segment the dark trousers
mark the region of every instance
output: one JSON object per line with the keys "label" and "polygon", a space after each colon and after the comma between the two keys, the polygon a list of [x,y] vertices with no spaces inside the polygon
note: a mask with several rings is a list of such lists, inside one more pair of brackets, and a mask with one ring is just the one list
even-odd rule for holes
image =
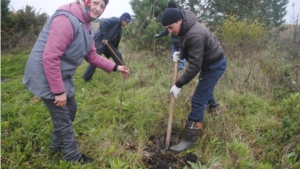
{"label": "dark trousers", "polygon": [[[96,67],[94,65],[90,64],[89,64],[83,76],[81,77],[86,81],[92,80],[91,79],[95,71]],[[103,53],[106,57],[106,58],[110,59],[108,58],[112,57],[114,61],[117,65],[122,65],[116,57],[115,59],[115,56],[110,50],[107,46],[103,47],[105,48]],[[120,60],[124,63],[124,61],[123,61],[121,53],[112,45],[110,45],[110,46],[116,54]]]}
{"label": "dark trousers", "polygon": [[204,117],[204,112],[208,104],[213,107],[217,106],[217,104],[213,96],[213,92],[216,85],[219,79],[225,71],[227,65],[226,63],[226,59],[224,56],[224,58],[217,62],[210,65],[206,68],[202,70],[199,76],[199,82],[194,93],[192,97],[192,110],[189,115],[188,118],[189,121],[202,122],[202,121]]}
{"label": "dark trousers", "polygon": [[66,106],[62,107],[58,107],[54,104],[54,100],[52,99],[42,99],[45,104],[50,112],[50,115],[52,119],[53,127],[54,127],[52,131],[52,144],[50,145],[50,149],[61,149],[63,157],[64,160],[69,161],[77,161],[81,158],[81,154],[78,149],[76,140],[72,126],[72,122],[74,121],[77,109],[77,105],[74,97],[72,97],[67,99],[67,103]]}

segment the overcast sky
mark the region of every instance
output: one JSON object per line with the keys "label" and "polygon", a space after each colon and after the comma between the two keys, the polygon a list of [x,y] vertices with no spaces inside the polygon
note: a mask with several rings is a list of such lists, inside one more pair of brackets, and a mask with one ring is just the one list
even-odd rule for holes
{"label": "overcast sky", "polygon": [[[51,16],[56,10],[56,9],[65,4],[72,3],[70,2],[75,2],[75,0],[10,0],[10,9],[15,10],[21,9],[25,7],[26,5],[33,6],[36,10],[36,11],[40,10],[41,12],[45,12],[49,15]],[[115,16],[117,17],[121,16],[124,12],[129,12],[127,13],[133,14],[133,12],[129,3],[130,0],[109,0],[109,2],[104,12],[100,17],[101,18],[106,18]]]}
{"label": "overcast sky", "polygon": [[[41,12],[45,12],[50,16],[54,13],[57,8],[65,4],[76,1],[74,0],[11,0],[10,4],[10,8],[13,10],[18,10],[23,8],[27,5],[35,7],[36,11],[40,10]],[[133,14],[133,12],[129,3],[130,0],[110,0],[108,5],[104,13],[102,14],[100,18],[106,18],[115,16],[118,17],[123,13],[126,12]],[[293,2],[295,4],[294,13],[300,15],[300,0],[289,0],[289,4],[287,5],[287,9],[288,13],[285,17],[286,22],[290,23],[292,22],[291,15],[293,14],[293,10],[292,6]]]}

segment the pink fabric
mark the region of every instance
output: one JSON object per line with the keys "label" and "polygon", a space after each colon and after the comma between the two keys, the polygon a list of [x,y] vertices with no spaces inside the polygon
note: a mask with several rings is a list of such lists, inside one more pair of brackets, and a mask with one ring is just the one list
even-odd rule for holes
{"label": "pink fabric", "polygon": [[[54,18],[51,24],[48,39],[46,43],[43,55],[42,61],[45,73],[52,93],[55,94],[63,93],[65,91],[65,87],[62,78],[60,67],[60,58],[63,54],[67,47],[72,41],[74,37],[73,32],[73,28],[71,23],[67,16],[61,15]],[[112,71],[115,65],[115,63],[97,54],[93,41],[92,47],[90,51],[85,58],[88,62],[108,72]],[[90,31],[90,23],[91,19],[84,13],[82,8],[79,3],[78,5],[75,1],[74,3],[68,4],[59,8],[70,12],[84,23],[87,30]]]}

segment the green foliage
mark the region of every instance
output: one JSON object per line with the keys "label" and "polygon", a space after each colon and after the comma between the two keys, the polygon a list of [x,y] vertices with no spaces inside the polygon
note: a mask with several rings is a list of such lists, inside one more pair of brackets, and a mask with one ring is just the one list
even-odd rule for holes
{"label": "green foliage", "polygon": [[[159,58],[155,57],[151,52],[145,51],[138,53],[132,50],[136,44],[122,42],[120,48],[129,69],[133,72],[124,82],[119,73],[107,73],[101,70],[96,71],[91,82],[84,82],[81,77],[87,66],[86,61],[79,67],[73,78],[75,84],[78,109],[73,126],[80,151],[95,159],[93,163],[83,165],[61,161],[61,154],[51,155],[50,151],[52,123],[48,110],[39,98],[35,98],[21,83],[22,77],[29,51],[22,52],[14,55],[8,54],[2,55],[2,76],[9,77],[9,81],[1,83],[1,168],[75,168],[146,168],[142,160],[144,156],[149,156],[145,151],[149,142],[148,136],[166,134],[169,112],[169,90],[171,86],[173,75],[173,62],[166,56]],[[299,168],[299,125],[299,92],[290,89],[290,79],[282,76],[285,69],[293,77],[291,68],[294,63],[287,59],[283,52],[275,47],[270,47],[261,53],[239,59],[228,57],[228,68],[215,89],[215,97],[224,110],[221,116],[205,113],[203,132],[193,147],[188,150],[177,155],[182,158],[188,153],[194,153],[200,161],[190,164],[192,168],[283,168]],[[197,77],[185,85],[175,102],[173,122],[173,127],[183,129],[188,114],[191,108],[191,98],[198,81]],[[128,149],[125,142],[135,145],[136,149]]]}
{"label": "green foliage", "polygon": [[11,29],[14,25],[14,19],[11,15],[11,11],[9,10],[8,6],[10,2],[10,0],[1,0],[1,49],[4,50],[5,50],[5,48],[9,46],[9,40],[11,37],[12,31]]}
{"label": "green foliage", "polygon": [[10,22],[11,22],[12,19],[10,15],[10,11],[8,7],[8,6],[10,2],[10,0],[1,0],[1,26],[6,26],[2,24],[4,23],[6,24]]}
{"label": "green foliage", "polygon": [[298,146],[295,151],[290,153],[287,155],[289,165],[290,164],[292,164],[296,168],[300,167],[300,146]]}
{"label": "green foliage", "polygon": [[294,112],[298,110],[300,110],[300,93],[298,92],[299,93],[290,94],[290,97],[288,98],[283,100],[283,101],[284,106],[285,104],[284,109],[287,113]]}
{"label": "green foliage", "polygon": [[212,15],[214,11],[212,10],[213,8],[213,1],[211,0],[180,0],[179,5],[180,5],[182,9],[189,10],[195,13],[199,22],[207,22],[211,19],[208,17]]}
{"label": "green foliage", "polygon": [[[33,7],[26,5],[25,9],[21,9],[15,12],[8,11],[8,15],[6,11],[5,13],[6,19],[2,20],[1,21],[1,25],[5,25],[6,26],[2,29],[1,27],[2,42],[5,41],[5,43],[1,43],[1,47],[3,51],[10,51],[15,48],[27,48],[32,46],[36,40],[38,36],[38,35],[48,18],[48,15],[45,13],[35,12],[37,11]],[[7,4],[8,5],[9,4],[9,0]]]}
{"label": "green foliage", "polygon": [[227,146],[228,148],[229,154],[232,158],[232,159],[236,160],[238,166],[240,166],[240,168],[250,168],[252,163],[250,159],[249,161],[249,149],[247,145],[246,144],[235,139],[230,143],[229,142]]}
{"label": "green foliage", "polygon": [[[27,52],[20,52],[20,53],[15,55],[11,54],[9,54],[5,55],[6,58],[1,60],[1,76],[7,78],[13,78],[14,76],[18,76],[23,75],[28,57],[29,55],[29,51],[25,51]],[[19,66],[16,66],[17,65]]]}
{"label": "green foliage", "polygon": [[115,159],[113,159],[109,161],[110,165],[110,168],[115,169],[125,169],[129,168],[129,165],[126,165],[126,163],[121,161],[122,160]]}
{"label": "green foliage", "polygon": [[158,41],[155,42],[154,35],[158,33],[164,29],[160,22],[160,18],[162,13],[167,6],[168,0],[154,0],[156,1],[148,0],[142,0],[144,1],[136,0],[131,0],[130,3],[135,15],[134,17],[137,19],[137,22],[134,22],[125,28],[123,32],[123,38],[132,43],[135,43],[135,49],[139,51],[142,50],[146,50],[156,52],[157,49],[160,53],[165,50],[167,45],[171,45],[170,38],[162,38]]}
{"label": "green foliage", "polygon": [[209,27],[213,29],[214,28],[221,25],[222,20],[227,19],[227,16],[234,16],[239,21],[250,21],[257,20],[265,25],[270,29],[275,28],[282,31],[284,27],[281,27],[284,22],[284,17],[286,14],[286,5],[288,4],[288,0],[275,0],[265,1],[255,0],[251,1],[245,0],[214,0],[212,7],[210,9],[210,16],[207,17],[211,18],[207,20],[209,23]]}
{"label": "green foliage", "polygon": [[251,21],[238,21],[235,16],[229,16],[228,18],[223,21],[222,29],[220,31],[218,35],[222,41],[226,42],[226,45],[228,45],[232,51],[235,51],[238,47],[240,51],[245,51],[245,53],[249,53],[249,50],[257,49],[258,51],[264,48],[264,42],[266,39],[268,35],[266,30],[263,24],[258,22],[257,20]]}

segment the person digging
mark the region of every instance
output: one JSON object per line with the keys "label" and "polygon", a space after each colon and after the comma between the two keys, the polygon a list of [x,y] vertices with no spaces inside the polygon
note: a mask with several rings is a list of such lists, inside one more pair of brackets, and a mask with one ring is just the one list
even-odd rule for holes
{"label": "person digging", "polygon": [[223,50],[217,38],[204,26],[198,22],[195,14],[190,11],[184,10],[177,10],[172,8],[168,8],[163,12],[162,19],[162,25],[172,34],[178,36],[178,42],[181,52],[175,52],[173,55],[174,62],[178,62],[181,59],[186,59],[189,64],[185,71],[171,88],[170,92],[177,99],[182,87],[188,83],[200,72],[199,77],[199,82],[192,97],[192,103],[191,101],[192,108],[185,126],[183,140],[178,144],[170,147],[169,150],[176,153],[184,151],[192,146],[197,141],[203,126],[203,120],[206,107],[208,107],[208,111],[217,114],[221,114],[221,109],[214,99],[213,94],[214,89],[219,79],[226,70],[226,59],[224,55]]}

